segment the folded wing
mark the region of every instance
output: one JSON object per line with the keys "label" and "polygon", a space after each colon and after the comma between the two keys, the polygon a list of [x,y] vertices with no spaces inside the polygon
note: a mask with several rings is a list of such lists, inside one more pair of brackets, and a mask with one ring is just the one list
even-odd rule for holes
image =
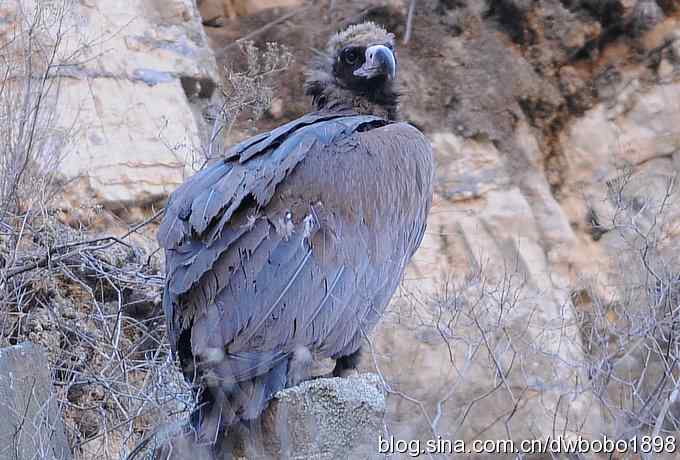
{"label": "folded wing", "polygon": [[266,374],[286,360],[301,345],[325,356],[338,357],[355,351],[363,329],[368,330],[375,324],[400,281],[406,263],[421,240],[430,203],[433,171],[430,147],[418,130],[404,123],[389,123],[377,117],[343,113],[314,113],[240,143],[228,151],[225,158],[193,176],[171,196],[157,237],[166,252],[167,278],[163,302],[172,349],[190,349],[191,358],[209,361],[217,349],[219,358],[210,369],[222,383],[242,382]]}

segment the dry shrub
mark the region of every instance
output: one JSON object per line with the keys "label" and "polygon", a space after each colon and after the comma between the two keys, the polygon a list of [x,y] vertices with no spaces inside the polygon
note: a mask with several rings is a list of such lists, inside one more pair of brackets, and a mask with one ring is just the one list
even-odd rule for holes
{"label": "dry shrub", "polygon": [[253,130],[257,121],[270,109],[277,85],[276,78],[293,63],[293,55],[285,46],[275,43],[267,43],[263,49],[258,48],[252,41],[245,40],[238,43],[243,61],[238,65],[228,65],[223,69],[224,79],[221,89],[224,102],[219,106],[210,106],[204,116],[211,124],[212,128],[207,145],[201,158],[194,158],[191,165],[194,170],[200,170],[208,162],[218,157],[223,153],[218,149],[222,144],[219,140],[224,139],[231,141],[232,130],[240,122],[239,128],[245,128],[246,131]]}
{"label": "dry shrub", "polygon": [[225,69],[226,77],[226,84],[222,91],[226,102],[222,109],[229,131],[239,117],[245,115],[249,116],[249,122],[253,123],[261,118],[264,113],[270,108],[274,94],[276,77],[281,72],[287,69],[293,60],[293,55],[285,46],[274,43],[267,43],[263,49],[258,49],[252,41],[244,41],[239,43],[241,51],[247,61],[244,70]]}
{"label": "dry shrub", "polygon": [[[578,280],[564,289],[565,299],[556,299],[555,291],[538,290],[522,261],[511,256],[471,268],[469,274],[453,273],[435,289],[419,290],[418,282],[407,283],[386,313],[383,326],[389,332],[375,344],[369,340],[370,357],[391,396],[386,431],[400,439],[495,439],[536,439],[546,434],[599,437],[603,434],[614,440],[654,440],[658,454],[667,454],[672,445],[663,439],[680,433],[680,249],[678,240],[680,216],[677,175],[624,168],[607,183],[607,193],[598,209],[608,209],[607,214],[588,216],[598,227],[592,238],[609,248],[608,261],[593,261],[597,266],[610,267],[596,278]],[[414,344],[412,354],[394,356],[389,346],[404,341]],[[408,372],[422,369],[431,378],[426,382]],[[675,458],[662,455],[642,458]],[[412,358],[418,365],[403,362]],[[419,389],[416,382],[428,387]]]}
{"label": "dry shrub", "polygon": [[[575,303],[583,312],[583,335],[591,363],[590,374],[595,392],[601,400],[604,420],[616,435],[626,439],[641,435],[666,436],[680,432],[680,336],[680,249],[677,239],[679,217],[677,176],[634,173],[627,167],[618,176],[607,183],[609,200],[614,210],[601,227],[619,249],[615,262],[616,277],[604,286],[593,283],[575,294]],[[607,290],[611,295],[602,295]]]}
{"label": "dry shrub", "polygon": [[[43,346],[47,351],[55,390],[53,395],[65,420],[67,435],[76,458],[119,458],[127,453],[150,427],[183,417],[191,407],[192,396],[171,359],[164,335],[165,326],[160,305],[160,293],[163,282],[159,252],[146,251],[132,242],[144,237],[145,227],[159,216],[160,212],[120,237],[92,235],[83,228],[75,230],[58,222],[54,208],[60,196],[59,164],[70,145],[72,131],[59,127],[57,119],[63,70],[75,63],[88,46],[74,24],[72,0],[45,2],[17,1],[0,35],[0,188],[0,346],[9,346],[28,340]],[[38,452],[36,458],[50,458]]]}
{"label": "dry shrub", "polygon": [[149,254],[125,241],[129,238],[89,238],[49,218],[39,223],[41,229],[61,235],[64,242],[50,247],[33,243],[31,252],[21,252],[17,265],[5,272],[2,302],[1,345],[6,346],[28,340],[46,347],[49,356],[57,398],[64,413],[68,436],[77,458],[119,458],[131,449],[150,428],[185,416],[192,406],[192,396],[169,353],[160,303],[162,279],[158,254]]}

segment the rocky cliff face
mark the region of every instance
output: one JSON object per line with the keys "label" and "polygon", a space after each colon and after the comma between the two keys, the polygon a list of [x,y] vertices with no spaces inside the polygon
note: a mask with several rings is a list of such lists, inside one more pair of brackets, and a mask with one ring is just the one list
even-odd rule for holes
{"label": "rocky cliff face", "polygon": [[[424,0],[416,3],[411,40],[398,49],[405,119],[419,126],[432,141],[438,163],[436,196],[425,239],[389,312],[373,339],[364,367],[379,370],[390,385],[388,429],[398,437],[500,438],[531,439],[578,433],[618,437],[678,430],[673,375],[677,374],[675,330],[679,264],[680,208],[676,190],[680,161],[680,4],[666,0],[546,0],[450,1]],[[402,40],[406,30],[408,1],[280,3],[242,12],[236,2],[201,2],[201,10],[220,9],[203,17],[209,26],[207,41],[191,0],[170,2],[80,2],[82,26],[112,37],[93,48],[92,60],[68,70],[63,107],[65,115],[77,110],[84,123],[64,172],[71,177],[82,177],[89,195],[108,207],[142,203],[162,197],[180,182],[191,155],[180,146],[201,144],[202,120],[198,115],[219,81],[216,64],[234,64],[242,57],[232,41],[247,34],[260,44],[273,40],[291,47],[297,62],[283,76],[271,110],[258,124],[262,130],[299,115],[310,107],[302,95],[303,65],[342,22],[369,19],[385,24]]]}
{"label": "rocky cliff face", "polygon": [[198,11],[192,0],[118,2],[114,1],[68,1],[44,3],[25,0],[5,2],[0,7],[7,39],[38,17],[47,24],[42,39],[46,49],[58,42],[58,51],[50,77],[59,81],[58,105],[55,111],[56,128],[68,131],[71,143],[61,163],[61,171],[70,184],[69,188],[78,190],[72,204],[77,207],[79,201],[102,204],[110,208],[144,205],[161,199],[181,183],[189,170],[187,160],[197,155],[205,138],[202,111],[213,96],[219,79],[213,55],[208,47]]}

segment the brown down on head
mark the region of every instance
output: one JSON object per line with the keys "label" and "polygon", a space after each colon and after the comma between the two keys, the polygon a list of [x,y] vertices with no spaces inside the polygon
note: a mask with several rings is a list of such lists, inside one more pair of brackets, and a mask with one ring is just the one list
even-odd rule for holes
{"label": "brown down on head", "polygon": [[332,36],[327,45],[325,53],[318,55],[310,64],[305,85],[305,94],[311,95],[317,110],[335,111],[345,109],[351,109],[357,113],[375,115],[391,120],[398,120],[398,94],[396,79],[396,57],[394,51],[395,36],[371,21],[354,25]]}

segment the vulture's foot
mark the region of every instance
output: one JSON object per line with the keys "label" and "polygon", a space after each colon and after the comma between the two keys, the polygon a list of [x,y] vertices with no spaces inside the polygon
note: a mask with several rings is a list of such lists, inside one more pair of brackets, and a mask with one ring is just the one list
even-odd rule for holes
{"label": "vulture's foot", "polygon": [[357,370],[358,364],[360,360],[362,352],[361,347],[353,353],[349,355],[338,358],[336,362],[335,366],[332,372],[332,377],[346,377],[357,374]]}
{"label": "vulture's foot", "polygon": [[349,355],[336,359],[334,369],[330,372],[313,375],[310,380],[326,378],[335,378],[339,377],[344,378],[355,375],[358,375],[357,367],[361,356],[361,351],[360,349]]}
{"label": "vulture's foot", "polygon": [[218,17],[212,18],[205,20],[202,21],[202,24],[207,27],[220,28],[225,26],[225,22],[223,18],[219,16]]}

